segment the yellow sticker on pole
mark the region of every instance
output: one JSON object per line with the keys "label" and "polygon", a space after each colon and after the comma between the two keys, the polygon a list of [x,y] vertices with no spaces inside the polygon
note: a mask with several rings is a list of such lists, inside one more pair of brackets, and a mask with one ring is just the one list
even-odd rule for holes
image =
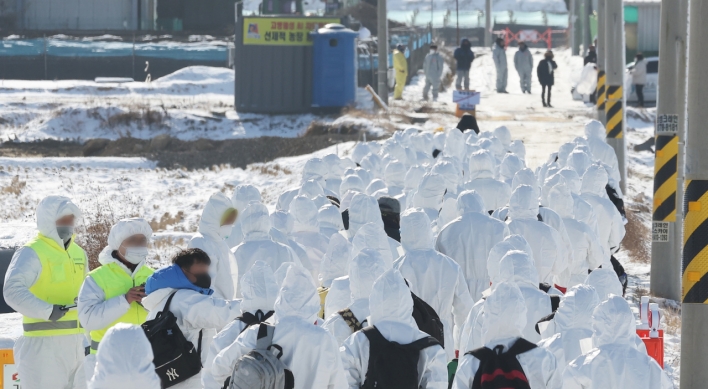
{"label": "yellow sticker on pole", "polygon": [[302,17],[282,18],[260,17],[248,17],[244,19],[244,34],[243,41],[244,45],[296,46],[307,46],[312,45],[312,39],[310,33],[330,23],[338,23],[341,21],[337,18],[306,18]]}

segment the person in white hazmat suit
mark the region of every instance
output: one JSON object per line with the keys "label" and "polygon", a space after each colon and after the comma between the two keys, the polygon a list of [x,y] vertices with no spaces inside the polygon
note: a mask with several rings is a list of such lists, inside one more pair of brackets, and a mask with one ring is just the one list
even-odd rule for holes
{"label": "person in white hazmat suit", "polygon": [[518,51],[514,54],[514,65],[520,79],[520,85],[522,92],[531,94],[533,63],[533,57],[525,42],[520,42]]}
{"label": "person in white hazmat suit", "polygon": [[242,235],[240,224],[238,228],[233,226],[238,217],[238,212],[228,198],[219,191],[210,197],[202,212],[198,232],[189,242],[188,248],[197,248],[206,252],[212,262],[209,268],[212,279],[212,288],[219,297],[226,299],[234,298],[239,277],[235,259],[226,240],[236,230]]}
{"label": "person in white hazmat suit", "polygon": [[437,45],[431,43],[430,47],[430,51],[426,56],[424,60],[423,68],[425,76],[425,86],[423,92],[423,100],[428,100],[429,92],[432,86],[432,91],[433,101],[437,101],[438,95],[440,88],[440,84],[445,62],[442,56],[437,51]]}
{"label": "person in white hazmat suit", "polygon": [[[369,301],[370,312],[369,325],[375,327],[387,341],[402,344],[408,344],[428,336],[425,332],[419,330],[415,321],[412,316],[413,308],[413,301],[405,280],[401,274],[395,269],[390,269],[377,279],[373,285]],[[344,368],[348,383],[347,389],[357,389],[361,388],[366,379],[370,354],[370,342],[361,330],[346,339],[340,350]],[[447,356],[442,347],[436,345],[424,349],[420,352],[417,371],[419,387],[429,389],[444,389],[448,387],[447,364]]]}
{"label": "person in white hazmat suit", "polygon": [[435,251],[429,219],[422,210],[413,208],[403,213],[401,219],[401,240],[405,254],[394,263],[394,267],[409,281],[411,291],[426,302],[435,310],[443,324],[445,340],[445,349],[449,360],[455,359],[455,351],[459,349],[460,332],[474,302],[471,297],[462,271],[459,265],[450,258]]}
{"label": "person in white hazmat suit", "polygon": [[321,234],[328,238],[328,242],[332,235],[336,234],[344,230],[343,222],[341,214],[338,208],[330,203],[320,208],[318,212],[318,221]]}
{"label": "person in white hazmat suit", "polygon": [[387,190],[385,194],[391,197],[399,197],[404,194],[405,180],[407,169],[405,165],[398,161],[392,161],[386,166],[385,173],[385,178],[387,186]]}
{"label": "person in white hazmat suit", "polygon": [[509,93],[506,91],[508,75],[507,60],[504,39],[498,37],[493,45],[492,52],[493,59],[496,70],[496,89],[497,93]]}
{"label": "person in white hazmat suit", "polygon": [[78,315],[82,327],[90,333],[90,352],[84,360],[87,382],[91,377],[94,370],[97,349],[107,330],[118,322],[140,325],[146,320],[147,312],[140,304],[144,296],[144,285],[147,279],[155,271],[145,264],[148,254],[147,247],[153,232],[148,222],[140,218],[122,219],[111,228],[108,238],[108,244],[99,254],[98,259],[101,266],[88,274],[79,292],[77,304]]}
{"label": "person in white hazmat suit", "polygon": [[[241,300],[225,300],[219,297],[209,288],[211,281],[209,269],[210,260],[206,253],[199,249],[188,249],[180,252],[172,259],[173,265],[156,271],[147,281],[145,291],[149,295],[142,300],[143,305],[149,312],[147,320],[152,320],[163,310],[169,297],[174,294],[169,309],[176,318],[176,323],[186,339],[196,347],[201,342],[201,362],[204,367],[212,339],[218,330],[223,328],[241,313]],[[201,375],[198,374],[182,382],[171,387],[177,389],[202,389]]]}
{"label": "person in white hazmat suit", "polygon": [[495,179],[495,163],[494,158],[488,151],[478,151],[470,156],[468,182],[463,186],[467,190],[474,190],[483,198],[484,202],[485,210],[490,211],[506,206],[509,201],[511,194],[511,189],[509,185],[504,182]]}
{"label": "person in white hazmat suit", "polygon": [[97,362],[88,386],[89,389],[122,389],[126,388],[155,389],[162,389],[159,376],[155,373],[154,358],[152,348],[142,328],[133,324],[119,323],[107,331],[96,355]]}
{"label": "person in white hazmat suit", "polygon": [[445,191],[445,180],[440,174],[428,173],[424,175],[424,176],[415,194],[413,195],[411,205],[412,207],[421,208],[426,214],[431,222],[432,223],[437,221],[442,204]]}
{"label": "person in white hazmat suit", "polygon": [[525,164],[523,160],[513,153],[509,153],[502,159],[499,170],[500,179],[506,183],[511,186],[513,181],[513,179],[517,172],[525,168]]}
{"label": "person in white hazmat suit", "polygon": [[639,350],[632,344],[632,336],[636,334],[635,318],[626,300],[620,296],[613,296],[601,303],[595,309],[592,316],[592,324],[593,332],[592,341],[594,349],[570,362],[564,373],[563,389],[597,389],[612,388],[635,389],[672,389],[673,385],[670,379],[654,359],[647,355],[645,351]]}
{"label": "person in white hazmat suit", "polygon": [[[303,267],[294,266],[289,269],[274,306],[275,329],[273,342],[282,348],[283,354],[280,359],[294,375],[294,389],[323,389],[346,388],[346,381],[336,339],[326,330],[314,324],[319,307],[319,300],[313,280]],[[242,333],[233,344],[222,350],[215,358],[212,370],[216,382],[223,382],[232,375],[235,365],[239,358],[255,348],[259,326],[253,326]]]}
{"label": "person in white hazmat suit", "polygon": [[[388,244],[391,255],[391,260],[394,260],[402,254],[400,247],[400,243],[391,238],[385,233],[383,220],[379,203],[374,197],[362,194],[356,194],[352,199],[351,205],[349,209],[349,228],[346,233],[347,238],[354,243],[354,239],[362,227],[370,223],[375,225],[367,227],[367,232],[361,234],[364,236],[376,236],[378,246],[372,246],[372,248],[382,249],[386,246],[383,243],[384,239]],[[385,260],[388,256],[384,253],[381,253]],[[378,236],[379,232],[383,232],[383,236]],[[374,227],[380,229],[374,232]],[[357,247],[364,247],[364,245],[360,245]]]}
{"label": "person in white hazmat suit", "polygon": [[318,316],[327,319],[326,312],[331,313],[335,307],[343,307],[350,301],[347,293],[350,293],[348,276],[352,247],[351,243],[344,237],[340,233],[332,236],[326,253],[323,259],[318,277],[319,284],[318,291],[321,307]]}
{"label": "person in white hazmat suit", "polygon": [[381,257],[380,253],[371,249],[364,249],[357,255],[352,260],[349,267],[349,274],[351,294],[351,302],[348,307],[329,316],[322,326],[335,336],[340,347],[350,335],[368,325],[368,318],[370,314],[369,305],[369,297],[375,281],[386,271],[390,268]]}
{"label": "person in white hazmat suit", "polygon": [[[262,198],[259,190],[252,185],[237,185],[231,199],[232,207],[236,209],[238,213],[242,213],[249,204],[253,202],[262,202]],[[233,225],[232,231],[228,234],[227,243],[230,248],[236,247],[243,239],[243,234],[240,227],[240,221],[237,219]]]}
{"label": "person in white hazmat suit", "polygon": [[608,176],[606,171],[602,166],[594,164],[587,169],[582,179],[581,194],[581,198],[592,205],[597,218],[599,229],[599,235],[598,237],[606,256],[608,256],[617,251],[622,240],[625,234],[625,229],[621,214],[619,212],[612,202],[607,198],[605,188],[608,181]]}
{"label": "person in white hazmat suit", "polygon": [[320,233],[318,219],[317,221],[318,210],[313,201],[304,196],[296,196],[290,204],[289,212],[294,218],[294,226],[291,235],[293,240],[303,246],[307,254],[307,257],[312,267],[310,271],[314,279],[318,276],[321,261],[327,249],[329,239]]}
{"label": "person in white hazmat suit", "polygon": [[538,220],[539,209],[536,191],[530,186],[522,185],[513,192],[509,203],[508,224],[510,233],[522,235],[532,248],[534,261],[541,281],[553,284],[563,280],[559,279],[568,267],[568,254],[558,231],[546,224]]}
{"label": "person in white hazmat suit", "polygon": [[294,226],[294,217],[285,211],[276,211],[269,215],[272,227],[269,232],[270,237],[275,241],[289,247],[305,268],[309,270],[313,268],[308,258],[307,254],[303,246],[294,241],[291,237],[291,233]]}
{"label": "person in white hazmat suit", "polygon": [[605,258],[603,250],[596,235],[592,230],[590,226],[574,218],[574,200],[568,188],[563,184],[558,184],[551,191],[549,195],[549,206],[555,210],[563,218],[563,222],[569,235],[573,250],[572,262],[568,265],[571,273],[569,287],[583,283],[588,274],[588,270],[593,270],[603,265],[609,268],[613,267],[609,261],[605,262]]}
{"label": "person in white hazmat suit", "polygon": [[585,137],[591,152],[594,159],[599,160],[611,167],[613,173],[610,175],[618,185],[621,180],[618,159],[613,147],[606,143],[606,130],[603,124],[596,120],[589,120],[585,126]]}
{"label": "person in white hazmat suit", "polygon": [[251,315],[261,321],[265,320],[271,324],[275,301],[279,290],[272,268],[265,262],[259,260],[245,273],[240,282],[242,289],[242,298],[240,307],[241,315],[226,326],[214,337],[208,350],[201,378],[204,389],[220,389],[224,386],[224,382],[216,382],[211,371],[214,359],[222,350],[231,345],[248,326],[245,317]]}
{"label": "person in white hazmat suit", "polygon": [[[274,241],[270,237],[271,223],[267,207],[260,203],[251,203],[243,212],[240,216],[241,222],[241,228],[244,234],[244,241],[233,249],[233,255],[238,270],[238,274],[245,274],[256,261],[260,260],[269,265],[271,269],[276,269],[286,262],[292,262],[300,264],[300,260],[288,246]],[[236,293],[237,298],[241,298],[241,286],[237,284]]]}
{"label": "person in white hazmat suit", "polygon": [[74,226],[75,220],[81,217],[79,209],[69,198],[61,196],[48,196],[40,202],[36,210],[38,235],[15,252],[5,276],[3,293],[6,303],[12,308],[23,315],[23,335],[15,342],[14,358],[24,388],[60,389],[86,388],[86,378],[83,365],[85,348],[88,344],[84,332],[79,323],[77,310],[69,307],[74,306],[88,268],[85,251],[75,243]]}
{"label": "person in white hazmat suit", "polygon": [[484,208],[481,196],[473,191],[463,191],[457,199],[457,209],[460,216],[442,229],[436,240],[436,250],[448,256],[457,262],[461,269],[468,286],[469,292],[474,302],[482,298],[482,292],[489,287],[489,279],[487,267],[487,259],[492,248],[509,235],[508,227],[502,222],[489,216]]}
{"label": "person in white hazmat suit", "polygon": [[583,283],[593,287],[598,295],[601,302],[607,300],[612,295],[622,296],[622,286],[615,272],[612,268],[603,268],[601,269],[594,269],[587,277]]}
{"label": "person in white hazmat suit", "polygon": [[[504,282],[498,285],[484,302],[484,312],[485,318],[482,330],[483,346],[492,349],[501,346],[503,352],[507,352],[522,336],[522,332],[526,325],[527,308],[522,294],[518,286],[512,283]],[[516,356],[525,375],[530,389],[562,389],[562,377],[557,374],[558,364],[552,353],[542,347],[538,347]],[[461,359],[453,383],[452,389],[471,389],[475,375],[480,366],[480,361],[471,354],[465,354]]]}

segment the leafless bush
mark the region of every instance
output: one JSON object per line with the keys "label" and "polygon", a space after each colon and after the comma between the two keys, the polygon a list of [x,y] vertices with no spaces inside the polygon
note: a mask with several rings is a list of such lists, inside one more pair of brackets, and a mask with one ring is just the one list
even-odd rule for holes
{"label": "leafless bush", "polygon": [[168,226],[173,226],[183,221],[185,216],[184,211],[179,211],[176,215],[172,215],[168,212],[164,213],[158,221],[156,218],[149,222],[153,231],[157,231],[166,230]]}
{"label": "leafless bush", "polygon": [[647,226],[632,212],[627,212],[627,216],[628,222],[626,226],[626,234],[622,242],[623,247],[628,250],[632,259],[642,263],[649,263],[651,257],[650,254],[650,249],[647,242],[651,242],[651,232]]}
{"label": "leafless bush", "polygon": [[26,181],[20,181],[19,175],[14,176],[9,184],[0,188],[0,193],[7,194],[11,194],[17,197],[21,194],[22,190],[26,187]]}
{"label": "leafless bush", "polygon": [[669,334],[673,335],[677,335],[681,329],[681,313],[680,309],[668,306],[663,309],[663,316],[665,327],[665,331]]}

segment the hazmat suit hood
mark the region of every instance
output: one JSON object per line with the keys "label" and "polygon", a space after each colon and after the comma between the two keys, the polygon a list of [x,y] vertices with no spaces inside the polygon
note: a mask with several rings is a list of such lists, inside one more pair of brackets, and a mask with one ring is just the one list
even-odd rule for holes
{"label": "hazmat suit hood", "polygon": [[466,145],[463,133],[456,128],[452,128],[447,131],[443,151],[444,149],[443,155],[454,158],[460,160],[464,159],[465,154],[466,150]]}
{"label": "hazmat suit hood", "polygon": [[602,123],[596,120],[589,120],[585,125],[585,136],[589,139],[593,138],[598,139],[605,141],[606,137],[606,132],[605,128]]}
{"label": "hazmat suit hood", "polygon": [[537,219],[539,205],[538,204],[538,193],[531,186],[523,185],[513,191],[509,204],[509,217],[512,219]]}
{"label": "hazmat suit hood", "polygon": [[510,151],[518,156],[523,160],[525,160],[526,154],[526,149],[524,144],[522,140],[513,140],[509,146],[509,151]]}
{"label": "hazmat suit hood", "polygon": [[348,192],[352,191],[354,192],[365,193],[366,187],[364,183],[361,178],[357,175],[347,175],[342,181],[339,191],[341,197],[344,197]]}
{"label": "hazmat suit hood", "polygon": [[522,185],[528,185],[532,187],[538,187],[538,182],[535,174],[532,170],[528,168],[524,168],[516,172],[512,180],[511,187],[512,191]]}
{"label": "hazmat suit hood", "polygon": [[469,162],[469,174],[468,181],[470,181],[481,178],[494,178],[495,166],[494,157],[487,151],[478,151],[471,155]]}
{"label": "hazmat suit hood", "polygon": [[415,207],[419,207],[437,211],[439,211],[442,205],[443,196],[445,192],[445,181],[443,177],[438,174],[428,173],[423,178],[413,199],[412,205]]}
{"label": "hazmat suit hood", "polygon": [[490,279],[497,279],[500,271],[500,262],[507,253],[517,250],[526,253],[531,259],[533,262],[533,254],[532,249],[524,237],[520,235],[510,235],[502,241],[493,246],[489,254],[487,262],[487,266]]}
{"label": "hazmat suit hood", "polygon": [[302,183],[311,180],[315,180],[319,182],[323,182],[328,173],[329,168],[323,160],[319,158],[312,158],[306,162],[303,168],[302,177]]}
{"label": "hazmat suit hood", "polygon": [[583,175],[587,169],[592,163],[592,159],[588,153],[578,150],[574,150],[568,157],[565,165],[571,168],[576,171],[579,175]]}
{"label": "hazmat suit hood", "polygon": [[573,152],[576,146],[576,144],[572,142],[567,142],[560,146],[557,156],[557,160],[558,164],[562,166],[566,166],[569,155]]}
{"label": "hazmat suit hood", "polygon": [[515,250],[506,254],[502,259],[499,266],[499,276],[497,280],[492,280],[493,286],[506,282],[514,283],[518,285],[528,285],[537,288],[539,284],[539,277],[538,272],[531,257],[523,251]]}
{"label": "hazmat suit hood", "polygon": [[433,144],[435,149],[440,150],[442,151],[444,148],[446,140],[446,134],[443,132],[436,132],[433,136]]}
{"label": "hazmat suit hood", "polygon": [[593,340],[594,347],[601,347],[605,345],[631,344],[636,334],[636,326],[634,316],[628,303],[623,297],[614,295],[605,301],[599,304],[595,309],[592,316]]}
{"label": "hazmat suit hood", "polygon": [[417,325],[412,316],[413,310],[413,302],[410,290],[400,272],[395,269],[389,269],[374,282],[369,301],[370,315],[369,323],[377,328],[387,340],[405,344],[417,339],[419,332]]}
{"label": "hazmat suit hood", "polygon": [[601,196],[606,193],[605,188],[608,182],[608,175],[605,169],[599,165],[591,165],[582,177],[581,194],[591,194]]}
{"label": "hazmat suit hood", "polygon": [[460,172],[462,171],[459,169],[451,162],[441,160],[434,165],[430,173],[442,175],[445,183],[444,186],[448,193],[453,194],[457,194],[459,185],[462,179]]}
{"label": "hazmat suit hood", "polygon": [[339,234],[334,234],[331,238],[328,247],[321,264],[318,278],[322,286],[329,287],[334,279],[348,275],[349,261],[351,255],[352,245],[346,238]]}
{"label": "hazmat suit hood", "polygon": [[457,203],[457,210],[459,216],[470,213],[485,213],[484,204],[483,198],[476,192],[472,190],[468,190],[463,192],[458,196]]}
{"label": "hazmat suit hood", "polygon": [[623,289],[616,273],[611,269],[601,268],[592,271],[585,280],[584,284],[591,286],[595,289],[599,297],[600,301],[605,301],[612,295],[623,296]]}
{"label": "hazmat suit hood", "polygon": [[319,232],[319,224],[317,218],[318,214],[318,210],[313,201],[304,196],[298,196],[290,203],[289,213],[294,217],[294,222],[293,233],[304,232]]}
{"label": "hazmat suit hood", "polygon": [[283,262],[275,272],[274,275],[279,288],[282,287],[284,281],[288,271],[293,267],[298,265],[293,262]]}
{"label": "hazmat suit hood", "polygon": [[262,202],[261,195],[259,191],[255,186],[251,185],[238,185],[235,189],[234,193],[231,199],[234,208],[241,212],[252,202]]}
{"label": "hazmat suit hood", "polygon": [[433,237],[430,220],[424,211],[421,209],[412,208],[404,212],[401,217],[401,244],[405,252],[420,250],[431,250],[434,248]]}
{"label": "hazmat suit hood", "polygon": [[582,182],[580,177],[578,173],[574,170],[566,167],[562,169],[557,173],[564,178],[565,182],[572,194],[580,195]]}
{"label": "hazmat suit hood", "polygon": [[416,165],[409,168],[405,176],[405,187],[406,193],[417,189],[421,182],[426,172],[425,168],[419,165]]}
{"label": "hazmat suit hood", "polygon": [[352,197],[349,208],[349,236],[352,237],[357,233],[360,228],[366,224],[371,223],[384,227],[379,206],[377,201],[374,197],[361,193],[357,193]]}
{"label": "hazmat suit hood", "polygon": [[287,236],[290,235],[294,227],[294,219],[292,215],[285,211],[274,211],[270,216],[271,223],[273,228],[281,232]]}
{"label": "hazmat suit hood", "polygon": [[107,241],[108,245],[103,249],[98,258],[99,262],[103,265],[115,261],[112,256],[113,251],[118,251],[124,240],[134,235],[142,235],[146,237],[148,241],[151,239],[153,231],[149,224],[145,219],[139,218],[129,218],[127,219],[123,219],[111,227]]}
{"label": "hazmat suit hood", "polygon": [[387,186],[385,182],[381,179],[373,179],[367,188],[365,193],[368,195],[373,196],[376,192],[387,189]]}
{"label": "hazmat suit hood", "polygon": [[501,163],[500,168],[500,173],[501,179],[510,185],[513,183],[513,179],[518,172],[525,168],[524,161],[514,154],[506,154]]}
{"label": "hazmat suit hood", "polygon": [[241,307],[241,312],[252,312],[265,309],[264,313],[273,309],[280,288],[277,282],[273,270],[265,261],[257,260],[243,276],[239,284],[241,291],[242,298]]}
{"label": "hazmat suit hood", "polygon": [[549,207],[558,213],[561,218],[567,218],[571,219],[574,218],[574,200],[570,191],[564,183],[560,183],[553,187],[550,192],[548,199]]}
{"label": "hazmat suit hood", "polygon": [[82,214],[78,207],[67,197],[61,196],[49,196],[41,200],[36,209],[36,219],[38,231],[43,235],[55,241],[60,247],[64,247],[64,243],[57,233],[56,224],[57,220],[65,216],[74,215],[77,223],[82,216]]}
{"label": "hazmat suit hood", "polygon": [[244,210],[240,217],[241,221],[241,227],[244,237],[244,241],[265,240],[270,239],[269,234],[272,227],[269,213],[267,207],[261,203],[252,203]]}
{"label": "hazmat suit hood", "polygon": [[360,163],[362,168],[370,172],[371,175],[375,178],[383,178],[383,167],[384,167],[382,159],[378,154],[370,153]]}
{"label": "hazmat suit hood", "polygon": [[559,184],[565,184],[564,178],[559,174],[554,174],[546,179],[541,190],[542,191],[541,198],[541,203],[545,206],[549,206],[549,202],[548,200],[551,189],[555,186]]}
{"label": "hazmat suit hood", "polygon": [[287,272],[276,300],[274,306],[276,322],[288,317],[297,317],[314,324],[316,316],[320,309],[320,299],[317,293],[316,288],[311,276],[307,270],[301,266],[296,265],[292,265]]}
{"label": "hazmat suit hood", "polygon": [[[219,229],[221,225],[221,219],[228,210],[235,208],[233,202],[220,192],[217,192],[210,197],[203,209],[199,224],[199,232],[203,235],[212,239],[218,240],[222,240],[222,238],[219,234]],[[240,211],[242,211],[246,208],[244,203]]]}
{"label": "hazmat suit hood", "polygon": [[162,388],[160,378],[156,373],[153,361],[154,357],[151,345],[141,327],[125,323],[118,323],[107,331],[100,343],[96,357],[96,365],[91,379],[88,384],[89,389],[121,389],[125,388],[158,389]]}
{"label": "hazmat suit hood", "polygon": [[375,282],[383,274],[390,268],[383,259],[378,251],[367,249],[363,249],[359,254],[354,257],[349,265],[349,270],[348,272],[350,281],[351,297],[352,301],[363,299],[368,300]]}
{"label": "hazmat suit hood", "polygon": [[326,174],[325,179],[337,179],[341,178],[344,172],[344,161],[338,155],[334,154],[328,154],[322,158],[325,165],[328,168]]}
{"label": "hazmat suit hood", "polygon": [[304,182],[299,190],[298,195],[302,195],[312,200],[313,200],[319,196],[324,196],[324,190],[322,186],[318,182],[314,180],[309,180]]}
{"label": "hazmat suit hood", "polygon": [[357,143],[353,150],[352,151],[351,157],[354,162],[358,164],[360,164],[361,160],[368,154],[371,152],[370,148],[367,143]]}
{"label": "hazmat suit hood", "polygon": [[389,163],[386,167],[385,172],[385,178],[386,182],[389,187],[397,187],[402,188],[405,186],[406,168],[404,164],[398,161],[394,161]]}
{"label": "hazmat suit hood", "polygon": [[368,223],[361,227],[357,232],[352,241],[352,249],[351,256],[357,256],[360,252],[366,248],[372,249],[380,253],[383,259],[390,268],[395,260],[391,251],[391,247],[389,243],[389,239],[384,230],[382,225],[374,223]]}
{"label": "hazmat suit hood", "polygon": [[581,284],[573,287],[568,290],[563,298],[555,315],[554,319],[558,332],[564,332],[569,330],[580,329],[592,330],[592,318],[594,309],[599,305],[600,301],[598,296],[594,288],[587,285]]}
{"label": "hazmat suit hood", "polygon": [[515,283],[503,282],[496,286],[492,292],[487,298],[484,303],[484,320],[482,326],[482,340],[485,345],[489,344],[495,341],[511,338],[521,337],[527,322],[527,308],[522,294],[519,288]]}
{"label": "hazmat suit hood", "polygon": [[343,221],[341,214],[336,206],[332,205],[325,205],[319,209],[318,214],[318,222],[321,229],[326,228],[332,231],[340,231],[344,230]]}
{"label": "hazmat suit hood", "polygon": [[503,145],[508,148],[512,141],[512,138],[510,130],[505,126],[501,126],[494,129],[493,133],[496,138],[500,140]]}

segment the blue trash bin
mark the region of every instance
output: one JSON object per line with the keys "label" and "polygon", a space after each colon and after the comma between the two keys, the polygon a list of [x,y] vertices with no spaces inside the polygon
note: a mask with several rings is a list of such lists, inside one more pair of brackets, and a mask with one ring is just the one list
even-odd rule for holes
{"label": "blue trash bin", "polygon": [[313,81],[312,106],[318,108],[330,108],[345,107],[354,103],[356,99],[357,75],[357,52],[356,39],[358,34],[340,24],[327,24],[316,32],[311,33],[313,40]]}

